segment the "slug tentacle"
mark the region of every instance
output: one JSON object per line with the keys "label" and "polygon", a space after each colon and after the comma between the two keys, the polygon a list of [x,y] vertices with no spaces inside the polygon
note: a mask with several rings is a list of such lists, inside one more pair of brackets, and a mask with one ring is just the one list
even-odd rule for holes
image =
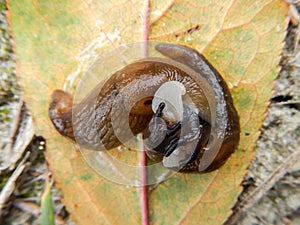
{"label": "slug tentacle", "polygon": [[72,106],[72,97],[63,91],[54,91],[49,109],[49,117],[56,128],[61,134],[70,138],[86,148],[97,150],[111,149],[120,145],[139,133],[142,133],[148,156],[156,161],[161,161],[164,167],[185,172],[191,171],[206,172],[219,168],[235,150],[239,141],[240,126],[238,114],[234,107],[232,98],[226,83],[218,72],[201,54],[194,50],[184,46],[168,44],[158,44],[155,49],[168,58],[146,58],[131,64],[113,74],[110,78],[93,89],[89,95],[78,104]]}

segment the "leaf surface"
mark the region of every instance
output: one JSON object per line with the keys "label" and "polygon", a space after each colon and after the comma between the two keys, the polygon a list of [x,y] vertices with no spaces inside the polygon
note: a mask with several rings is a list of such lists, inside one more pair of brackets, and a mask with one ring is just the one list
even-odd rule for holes
{"label": "leaf surface", "polygon": [[89,52],[93,57],[94,50],[96,55],[106,54],[122,44],[128,44],[143,41],[147,38],[154,41],[162,41],[186,45],[203,53],[222,75],[231,89],[235,104],[240,116],[242,130],[239,148],[221,169],[207,174],[177,174],[148,192],[150,224],[220,224],[225,221],[241,190],[240,183],[252,158],[253,152],[271,95],[272,83],[276,76],[287,23],[287,4],[280,0],[249,1],[245,0],[218,1],[150,1],[149,6],[146,1],[104,1],[88,0],[39,1],[31,0],[23,1],[9,0],[11,25],[14,38],[18,72],[24,92],[24,97],[35,121],[36,133],[41,134],[47,139],[47,158],[56,181],[64,196],[64,202],[77,224],[141,224],[140,188],[130,188],[110,182],[97,174],[89,167],[73,144],[55,131],[48,117],[48,105],[52,91],[69,82],[67,77],[79,68],[86,67],[82,62],[82,53]]}

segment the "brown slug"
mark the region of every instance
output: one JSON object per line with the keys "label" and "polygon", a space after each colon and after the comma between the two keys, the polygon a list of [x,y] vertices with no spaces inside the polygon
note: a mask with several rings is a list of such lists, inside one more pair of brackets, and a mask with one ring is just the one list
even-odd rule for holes
{"label": "brown slug", "polygon": [[90,92],[80,103],[73,105],[72,97],[63,91],[59,90],[54,91],[49,108],[49,116],[56,129],[63,135],[68,137],[86,148],[96,150],[110,149],[119,146],[132,136],[142,133],[148,156],[156,161],[161,161],[164,167],[185,172],[195,171],[204,172],[215,170],[225,163],[228,158],[234,151],[238,144],[240,131],[239,118],[227,85],[218,72],[201,54],[190,48],[183,46],[163,43],[156,45],[156,50],[168,58],[145,58],[128,65],[116,72]]}

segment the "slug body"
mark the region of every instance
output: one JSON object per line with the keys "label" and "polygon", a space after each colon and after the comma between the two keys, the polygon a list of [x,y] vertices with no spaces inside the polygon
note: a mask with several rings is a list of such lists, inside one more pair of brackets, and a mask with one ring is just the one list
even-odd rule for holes
{"label": "slug body", "polygon": [[[240,131],[239,118],[234,106],[228,87],[220,75],[202,55],[191,49],[180,45],[158,44],[155,49],[168,58],[146,58],[131,64],[118,71],[91,91],[80,103],[73,105],[71,95],[59,90],[54,91],[49,109],[49,116],[56,129],[63,135],[68,137],[87,148],[95,150],[111,149],[120,145],[139,133],[142,133],[148,156],[156,161],[161,161],[165,167],[184,172],[194,171],[203,172],[211,171],[220,167],[234,151],[238,144]],[[167,90],[173,90],[173,87],[178,89],[179,94],[174,90],[173,99],[169,100],[170,96],[163,99],[164,95],[168,96]],[[180,108],[180,113],[175,111]]]}

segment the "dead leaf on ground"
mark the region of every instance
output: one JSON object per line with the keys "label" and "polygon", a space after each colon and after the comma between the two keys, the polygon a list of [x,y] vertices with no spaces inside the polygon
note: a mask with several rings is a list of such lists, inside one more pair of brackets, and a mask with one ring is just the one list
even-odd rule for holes
{"label": "dead leaf on ground", "polygon": [[[225,1],[150,1],[149,10],[149,30],[147,30],[147,8],[146,2],[136,1],[84,1],[80,0],[54,1],[15,1],[9,1],[10,9],[10,17],[17,57],[17,69],[24,92],[24,97],[35,121],[36,132],[43,135],[47,140],[47,158],[56,181],[64,196],[64,201],[74,220],[79,224],[141,224],[141,212],[140,189],[130,188],[112,183],[98,175],[87,165],[79,153],[70,142],[54,131],[47,114],[50,96],[53,90],[62,87],[67,77],[80,66],[80,55],[83,50],[95,50],[98,55],[107,53],[122,44],[129,44],[146,40],[144,35],[148,33],[148,40],[169,42],[191,46],[204,54],[224,77],[230,88],[241,119],[242,133],[238,150],[220,170],[206,174],[178,174],[162,183],[149,194],[150,224],[222,224],[230,214],[230,210],[241,190],[240,183],[252,158],[254,145],[259,135],[259,129],[264,119],[269,100],[271,96],[272,82],[275,78],[279,69],[278,65],[287,23],[287,4],[280,0],[249,1],[245,0]],[[87,48],[95,44],[93,49]]]}

